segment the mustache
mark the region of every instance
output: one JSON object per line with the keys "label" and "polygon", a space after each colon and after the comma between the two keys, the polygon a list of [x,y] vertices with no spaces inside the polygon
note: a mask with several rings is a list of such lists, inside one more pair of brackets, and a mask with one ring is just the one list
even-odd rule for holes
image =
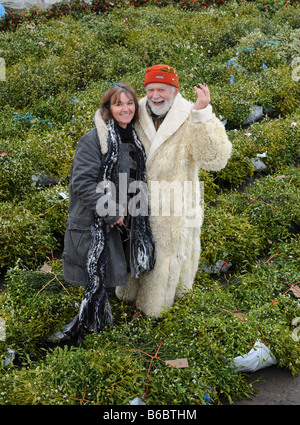
{"label": "mustache", "polygon": [[151,102],[155,104],[156,103],[161,102],[166,100],[162,98],[159,98],[154,100],[152,99],[151,98]]}

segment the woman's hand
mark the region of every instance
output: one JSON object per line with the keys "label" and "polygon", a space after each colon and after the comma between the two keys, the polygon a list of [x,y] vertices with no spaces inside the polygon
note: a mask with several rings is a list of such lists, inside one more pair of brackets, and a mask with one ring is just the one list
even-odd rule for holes
{"label": "woman's hand", "polygon": [[121,226],[123,225],[124,217],[125,216],[121,216],[116,222],[110,225],[111,229],[112,228],[116,225],[120,225]]}

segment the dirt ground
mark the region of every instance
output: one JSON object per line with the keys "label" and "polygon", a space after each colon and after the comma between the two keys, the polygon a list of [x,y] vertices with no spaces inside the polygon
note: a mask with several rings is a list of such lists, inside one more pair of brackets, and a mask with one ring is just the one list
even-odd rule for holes
{"label": "dirt ground", "polygon": [[234,402],[233,405],[300,405],[300,376],[294,377],[291,374],[288,370],[276,366],[272,366],[249,374],[248,380],[257,391],[255,396]]}

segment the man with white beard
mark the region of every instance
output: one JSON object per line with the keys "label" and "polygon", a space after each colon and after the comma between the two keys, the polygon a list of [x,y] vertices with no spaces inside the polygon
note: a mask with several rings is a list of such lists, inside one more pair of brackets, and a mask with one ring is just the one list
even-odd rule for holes
{"label": "man with white beard", "polygon": [[146,85],[146,89],[148,100],[148,104],[153,114],[161,117],[165,115],[169,110],[173,103],[174,99],[178,92],[174,86],[166,85],[164,84],[155,83]]}
{"label": "man with white beard", "polygon": [[[150,205],[150,220],[156,246],[156,264],[153,270],[137,280],[130,280],[127,287],[118,287],[116,293],[118,297],[134,303],[138,310],[149,316],[158,318],[165,308],[172,306],[175,299],[183,296],[185,292],[192,289],[201,251],[200,242],[200,232],[203,219],[203,210],[199,201],[194,203],[195,219],[191,220],[186,213],[179,214],[176,206],[170,202],[169,213],[164,215],[162,202],[167,188],[174,187],[183,189],[181,200],[176,189],[173,197],[185,204],[186,188],[199,186],[198,172],[200,168],[210,171],[216,171],[224,168],[230,156],[232,147],[223,125],[213,112],[210,103],[210,91],[204,83],[194,87],[197,97],[194,104],[184,99],[179,92],[179,82],[176,70],[168,65],[156,65],[146,70],[144,85],[146,89],[146,96],[139,101],[139,119],[136,125],[136,130],[145,148],[147,159],[146,163]],[[158,188],[161,192],[161,196],[156,192]]]}

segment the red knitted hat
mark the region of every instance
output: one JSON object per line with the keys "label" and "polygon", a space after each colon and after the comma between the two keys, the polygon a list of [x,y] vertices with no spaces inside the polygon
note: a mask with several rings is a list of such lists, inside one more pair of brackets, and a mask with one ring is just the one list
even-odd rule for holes
{"label": "red knitted hat", "polygon": [[147,69],[145,75],[144,86],[145,86],[150,83],[162,83],[171,85],[177,87],[175,88],[179,88],[179,84],[178,75],[175,69],[174,68],[167,65],[165,65],[159,64],[161,65],[156,65],[151,67]]}

